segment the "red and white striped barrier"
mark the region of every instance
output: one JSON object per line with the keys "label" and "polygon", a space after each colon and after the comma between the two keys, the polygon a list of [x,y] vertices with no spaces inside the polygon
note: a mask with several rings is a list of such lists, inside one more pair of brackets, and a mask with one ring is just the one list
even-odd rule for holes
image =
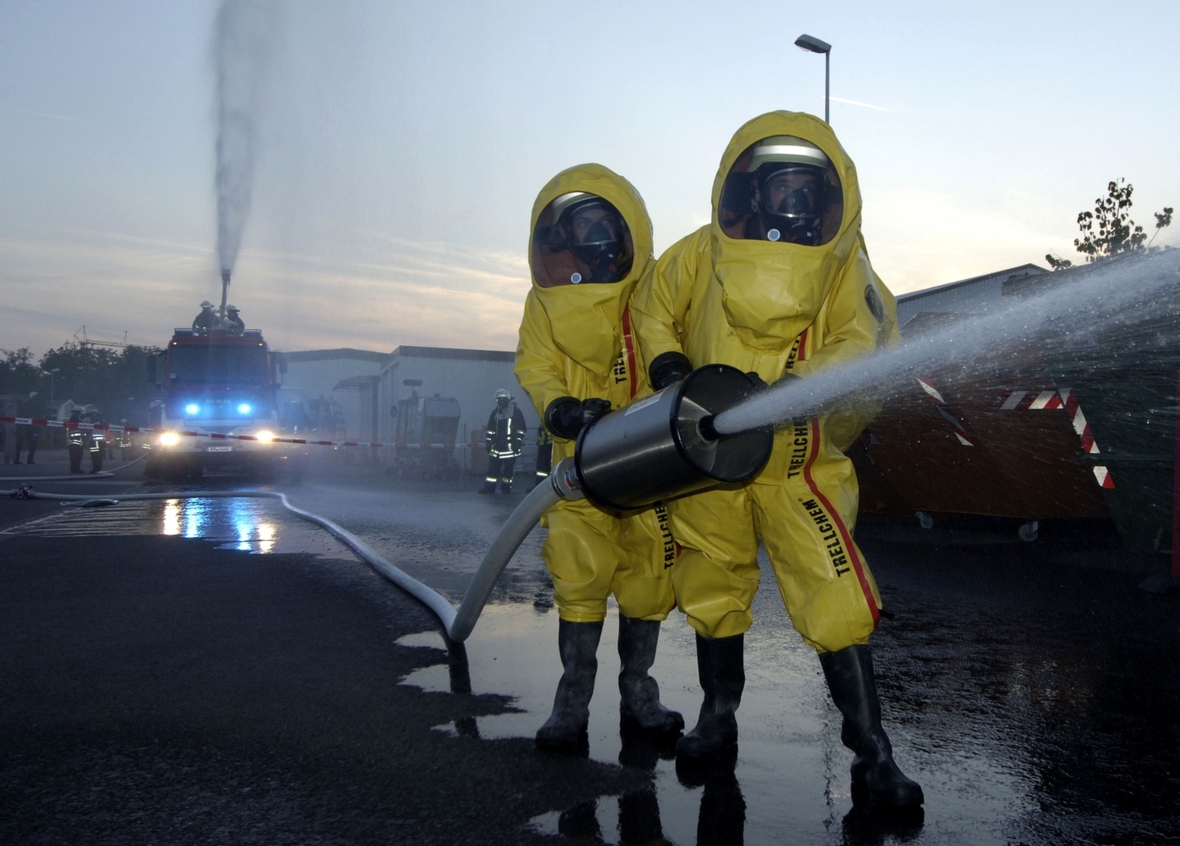
{"label": "red and white striped barrier", "polygon": [[142,427],[42,419],[0,416],[0,423],[15,423],[19,425],[32,425],[71,430],[76,429],[90,431],[95,430],[122,433],[158,434],[167,431],[181,436],[208,438],[218,440],[258,441],[304,445],[343,447],[412,449],[443,449],[470,448],[470,444],[440,443],[418,443],[420,444],[317,440],[276,436],[268,439],[261,439],[254,435],[236,435],[225,433],[210,433],[191,431],[179,431]]}
{"label": "red and white striped barrier", "polygon": [[[1048,410],[1063,409],[1070,416],[1073,427],[1079,437],[1083,452],[1092,455],[1100,454],[1099,448],[1074,392],[1069,387],[1056,390],[1033,392],[1024,392],[1016,391],[1009,394],[1001,406],[1001,410]],[[1092,468],[1099,486],[1105,489],[1114,489],[1115,485],[1112,476],[1106,466],[1097,465]]]}
{"label": "red and white striped barrier", "polygon": [[973,438],[961,421],[956,418],[946,407],[946,403],[940,392],[935,387],[930,379],[925,377],[917,377],[917,380],[924,391],[929,395],[940,414],[951,426],[954,433],[961,445],[970,447],[975,445]]}

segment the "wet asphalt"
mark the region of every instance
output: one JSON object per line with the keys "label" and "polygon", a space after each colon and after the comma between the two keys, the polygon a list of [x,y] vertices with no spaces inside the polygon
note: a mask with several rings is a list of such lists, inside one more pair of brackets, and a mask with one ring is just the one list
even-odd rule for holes
{"label": "wet asphalt", "polygon": [[[603,636],[587,760],[538,753],[530,739],[549,711],[557,676],[556,617],[537,530],[523,544],[464,650],[448,649],[432,614],[372,571],[330,536],[267,500],[164,500],[85,509],[40,501],[0,499],[0,843],[453,843],[1180,844],[1180,592],[1151,593],[1138,588],[1147,576],[1168,572],[1166,559],[1131,556],[1104,525],[1046,524],[1035,544],[1017,541],[1014,526],[963,521],[934,526],[862,520],[857,536],[872,564],[889,612],[873,641],[886,721],[900,766],[926,791],[925,815],[900,821],[861,813],[851,806],[846,749],[814,655],[792,631],[768,569],[747,643],[747,677],[736,765],[703,772],[678,771],[667,749],[619,737],[614,608]],[[314,462],[301,482],[278,481],[295,504],[345,525],[397,566],[457,602],[475,566],[520,496],[477,496],[474,482],[397,481],[334,454]],[[691,631],[675,612],[663,629],[656,669],[665,701],[693,721],[700,701]],[[38,490],[101,495],[166,489],[142,484],[138,467],[112,463],[113,477],[34,482]],[[52,453],[35,467],[0,467],[0,477],[54,474]],[[202,485],[225,490],[245,483],[229,475]]]}

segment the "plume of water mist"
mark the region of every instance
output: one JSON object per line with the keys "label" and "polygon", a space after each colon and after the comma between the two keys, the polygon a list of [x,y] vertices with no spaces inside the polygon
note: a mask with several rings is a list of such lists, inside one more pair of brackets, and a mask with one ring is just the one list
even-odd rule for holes
{"label": "plume of water mist", "polygon": [[[1080,273],[1037,278],[1044,289],[1032,296],[1010,297],[989,305],[978,315],[842,366],[798,380],[789,380],[717,416],[713,424],[720,434],[730,434],[810,416],[832,414],[880,404],[917,377],[935,377],[950,381],[968,380],[988,372],[1013,346],[1035,343],[1044,352],[1059,354],[1087,345],[1097,331],[1116,330],[1126,347],[1102,350],[1103,360],[1131,357],[1140,365],[1156,357],[1180,357],[1180,250],[1107,262],[1082,269]],[[1098,367],[1096,356],[1088,356],[1084,363]]]}
{"label": "plume of water mist", "polygon": [[213,46],[217,80],[217,104],[216,181],[218,216],[218,254],[223,277],[233,270],[239,252],[244,226],[250,209],[260,125],[264,112],[271,67],[280,33],[280,18],[277,8],[266,0],[223,0],[217,15]]}

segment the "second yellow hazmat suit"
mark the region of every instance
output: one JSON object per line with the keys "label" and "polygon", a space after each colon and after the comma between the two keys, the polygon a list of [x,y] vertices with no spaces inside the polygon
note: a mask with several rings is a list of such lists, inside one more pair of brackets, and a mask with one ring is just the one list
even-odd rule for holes
{"label": "second yellow hazmat suit", "polygon": [[[601,165],[585,164],[561,172],[542,189],[533,207],[530,253],[533,286],[526,299],[514,372],[553,436],[553,463],[573,455],[577,429],[590,418],[576,419],[588,409],[600,414],[651,393],[645,366],[630,329],[629,299],[637,283],[652,267],[652,228],[644,203],[629,182]],[[680,730],[684,719],[658,704],[658,688],[646,671],[654,657],[659,625],[674,605],[671,577],[676,552],[664,506],[625,516],[607,514],[586,501],[561,501],[542,520],[550,531],[541,553],[552,578],[560,620],[559,637],[565,671],[552,718],[538,734],[539,745],[576,752],[578,734],[585,734],[585,705],[593,686],[593,654],[611,593],[617,598],[620,616],[620,652],[624,666],[620,679],[624,715],[634,716],[644,728]],[[592,233],[584,233],[590,245],[571,242],[576,224],[569,216],[582,210],[619,230],[601,235],[603,239],[617,236],[615,253]],[[563,409],[576,418],[571,428],[564,428],[559,420]]]}
{"label": "second yellow hazmat suit", "polygon": [[[812,375],[862,357],[895,341],[897,333],[895,300],[872,269],[860,231],[861,201],[855,168],[828,125],[806,114],[775,112],[751,120],[736,133],[725,152],[713,188],[713,221],[668,249],[632,301],[639,344],[658,389],[688,368],[723,362],[769,382]],[[676,744],[679,757],[710,758],[736,747],[736,712],[744,685],[742,636],[752,623],[751,604],[759,583],[758,542],[764,542],[794,628],[816,649],[834,702],[844,716],[841,739],[855,754],[852,766],[852,798],[892,808],[922,805],[922,789],[897,768],[881,717],[868,640],[878,621],[881,603],[875,580],[852,536],[859,493],[851,461],[843,453],[867,422],[865,413],[855,412],[793,421],[776,432],[772,455],[765,469],[743,489],[710,491],[675,502],[672,527],[683,551],[673,572],[678,601],[697,633],[698,670],[705,696],[697,726]]]}

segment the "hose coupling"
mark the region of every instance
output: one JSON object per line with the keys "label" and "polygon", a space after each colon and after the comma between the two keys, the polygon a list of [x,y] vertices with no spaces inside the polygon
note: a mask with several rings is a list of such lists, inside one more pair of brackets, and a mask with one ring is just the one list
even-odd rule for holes
{"label": "hose coupling", "polygon": [[581,481],[577,473],[575,458],[567,457],[558,462],[551,472],[549,480],[558,496],[562,499],[568,501],[574,501],[584,499],[585,495],[581,488]]}

